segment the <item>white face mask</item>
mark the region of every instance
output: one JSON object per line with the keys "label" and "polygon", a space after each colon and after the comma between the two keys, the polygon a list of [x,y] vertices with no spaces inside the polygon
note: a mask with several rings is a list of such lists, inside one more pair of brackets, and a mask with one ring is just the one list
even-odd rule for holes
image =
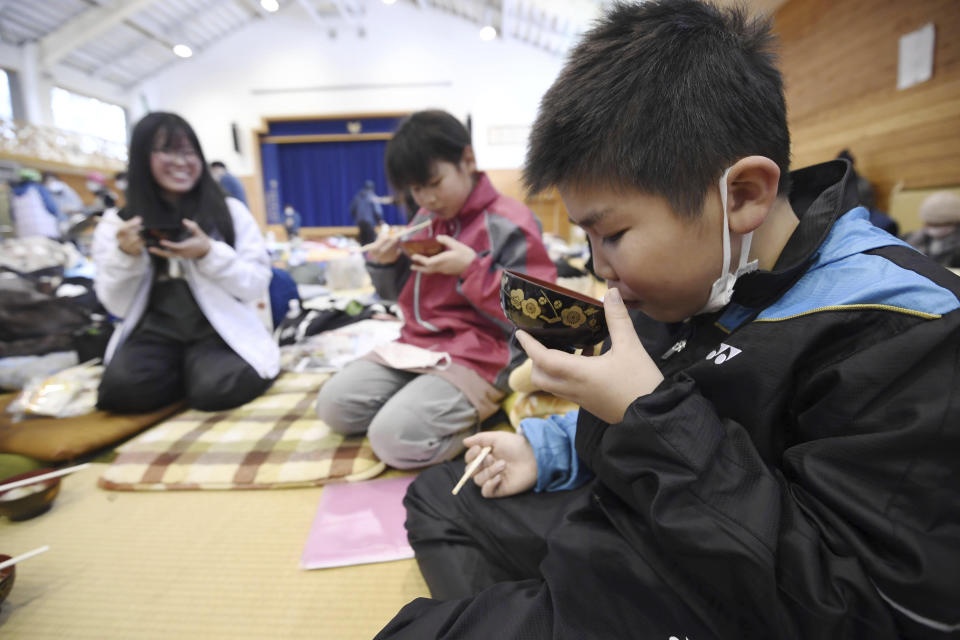
{"label": "white face mask", "polygon": [[709,298],[705,305],[696,314],[708,313],[720,310],[730,302],[736,281],[742,275],[755,271],[758,267],[757,259],[747,264],[753,232],[748,232],[742,236],[740,255],[737,269],[734,273],[730,273],[731,248],[727,209],[727,177],[731,168],[727,168],[720,179],[719,185],[723,212],[723,265],[721,275],[713,284]]}

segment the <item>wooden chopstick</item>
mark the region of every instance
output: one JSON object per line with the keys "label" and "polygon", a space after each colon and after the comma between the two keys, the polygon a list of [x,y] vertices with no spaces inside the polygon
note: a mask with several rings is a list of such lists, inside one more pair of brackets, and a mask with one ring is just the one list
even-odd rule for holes
{"label": "wooden chopstick", "polygon": [[5,484],[0,485],[0,492],[45,481],[45,480],[55,478],[82,470],[90,466],[89,462],[74,466],[62,469],[48,473],[27,478]]}
{"label": "wooden chopstick", "polygon": [[47,551],[50,549],[49,545],[45,545],[31,551],[9,559],[1,563],[0,564],[0,570],[1,570]]}
{"label": "wooden chopstick", "polygon": [[[407,236],[428,226],[433,222],[429,219],[405,229],[394,236],[399,239]],[[378,241],[374,241],[353,250],[355,252],[365,252],[372,248],[376,243]]]}
{"label": "wooden chopstick", "polygon": [[466,482],[476,471],[483,460],[491,451],[491,447],[488,446],[483,447],[478,455],[466,468],[463,475],[455,486],[452,491],[452,495],[457,495]]}

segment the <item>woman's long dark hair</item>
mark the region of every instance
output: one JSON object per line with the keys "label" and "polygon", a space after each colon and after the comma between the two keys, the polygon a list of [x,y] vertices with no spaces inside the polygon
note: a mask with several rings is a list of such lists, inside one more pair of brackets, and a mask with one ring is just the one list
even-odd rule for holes
{"label": "woman's long dark hair", "polygon": [[[135,125],[131,138],[129,150],[128,184],[126,192],[126,206],[120,217],[129,219],[137,215],[141,216],[146,227],[174,225],[184,218],[192,219],[211,237],[223,240],[233,247],[235,240],[235,232],[231,216],[222,191],[210,173],[197,137],[191,126],[179,115],[166,112],[153,112],[144,117]],[[162,191],[153,176],[151,168],[151,155],[157,135],[162,130],[168,144],[182,134],[187,137],[199,156],[203,172],[192,189],[180,197],[175,206],[163,197]]]}

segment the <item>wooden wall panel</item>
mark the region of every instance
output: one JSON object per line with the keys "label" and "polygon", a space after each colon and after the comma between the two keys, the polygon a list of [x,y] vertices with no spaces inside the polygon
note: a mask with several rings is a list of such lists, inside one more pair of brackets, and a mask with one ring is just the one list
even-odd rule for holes
{"label": "wooden wall panel", "polygon": [[[856,158],[858,171],[874,184],[879,208],[888,208],[890,192],[899,181],[908,189],[960,184],[960,39],[955,37],[960,27],[960,1],[948,0],[789,0],[775,13],[775,28],[781,40],[781,67],[785,80],[789,123],[793,142],[793,167],[800,167],[831,159],[847,147]],[[930,22],[935,24],[936,38],[932,79],[903,91],[896,90],[899,37]]]}
{"label": "wooden wall panel", "polygon": [[485,171],[493,184],[502,194],[525,203],[537,217],[540,221],[544,232],[555,234],[569,241],[570,225],[568,213],[556,190],[550,189],[534,197],[527,197],[522,182],[522,169],[496,169]]}
{"label": "wooden wall panel", "polygon": [[264,191],[261,179],[258,175],[251,175],[249,176],[237,176],[243,186],[247,199],[248,207],[262,230],[266,230],[267,224],[266,206],[264,200]]}

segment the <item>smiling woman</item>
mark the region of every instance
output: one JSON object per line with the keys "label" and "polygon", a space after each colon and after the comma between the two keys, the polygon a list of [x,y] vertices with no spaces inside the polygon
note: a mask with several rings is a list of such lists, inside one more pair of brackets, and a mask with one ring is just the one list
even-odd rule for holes
{"label": "smiling woman", "polygon": [[262,236],[250,212],[238,199],[225,197],[208,170],[196,134],[186,121],[172,113],[151,113],[137,124],[131,138],[126,209],[106,211],[96,230],[93,255],[97,266],[96,291],[107,310],[124,320],[110,341],[105,358],[107,365],[99,391],[98,407],[116,412],[145,412],[185,398],[192,407],[209,410],[239,406],[267,389],[278,372],[278,348],[252,308],[265,294],[272,274]]}

